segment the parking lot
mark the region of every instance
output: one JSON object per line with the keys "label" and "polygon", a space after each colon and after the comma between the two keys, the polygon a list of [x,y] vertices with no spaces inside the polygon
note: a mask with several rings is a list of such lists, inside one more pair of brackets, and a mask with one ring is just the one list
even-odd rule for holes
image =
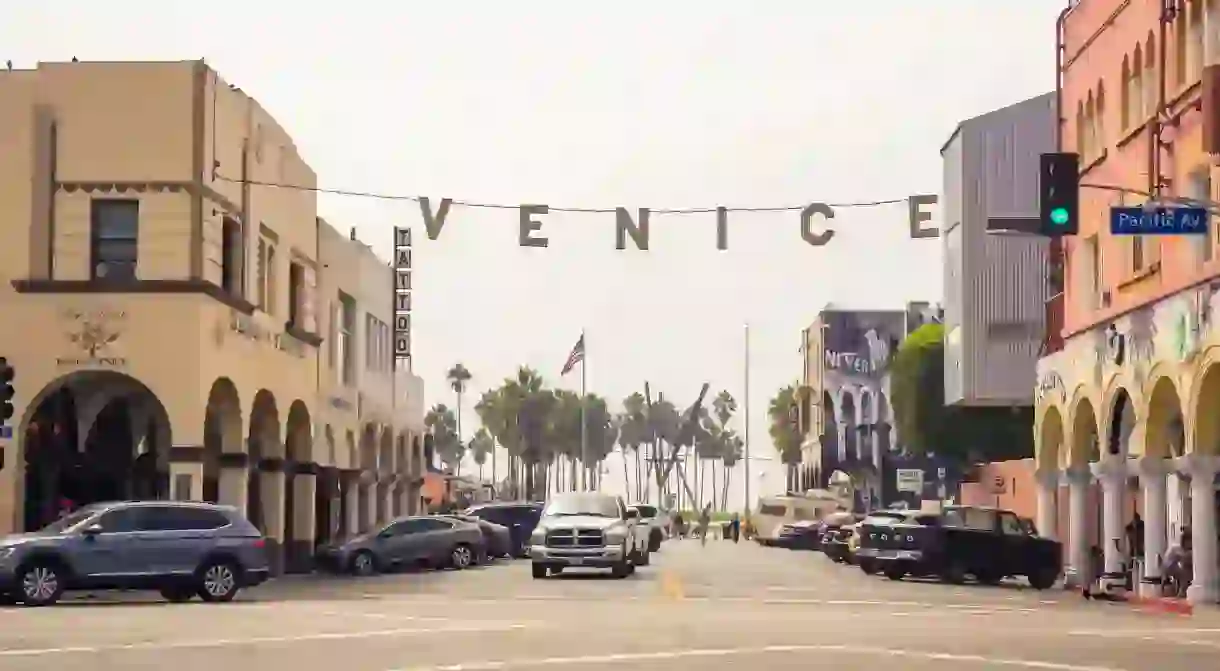
{"label": "parking lot", "polygon": [[853,567],[832,564],[819,554],[721,542],[671,541],[654,558],[654,565],[623,581],[579,574],[531,580],[527,561],[514,561],[460,571],[435,571],[364,578],[287,578],[247,592],[231,605],[169,604],[149,596],[80,598],[46,609],[0,608],[0,666],[8,671],[88,669],[98,671],[172,667],[177,671],[280,668],[357,671],[458,671],[575,666],[598,669],[719,669],[746,662],[782,669],[808,669],[811,657],[843,669],[866,668],[896,660],[906,668],[1031,668],[1074,671],[1210,668],[1220,650],[1220,619],[1204,613],[1188,618],[1144,614],[1125,605],[1089,603],[1072,594],[1013,587],[954,586],[865,576]]}

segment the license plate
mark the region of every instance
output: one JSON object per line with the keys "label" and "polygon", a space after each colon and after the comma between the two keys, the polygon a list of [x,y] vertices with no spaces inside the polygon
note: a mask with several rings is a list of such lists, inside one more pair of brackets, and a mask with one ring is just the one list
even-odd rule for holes
{"label": "license plate", "polygon": [[572,565],[579,565],[583,564],[584,560],[582,557],[568,557],[568,563]]}
{"label": "license plate", "polygon": [[917,555],[913,552],[907,551],[897,551],[897,559],[915,559]]}

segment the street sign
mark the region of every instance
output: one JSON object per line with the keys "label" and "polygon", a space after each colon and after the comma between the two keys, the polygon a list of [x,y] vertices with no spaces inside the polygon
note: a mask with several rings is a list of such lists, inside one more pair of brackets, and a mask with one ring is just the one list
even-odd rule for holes
{"label": "street sign", "polygon": [[1207,235],[1209,215],[1207,209],[1192,207],[1160,207],[1149,210],[1142,207],[1111,207],[1110,227],[1112,235]]}
{"label": "street sign", "polygon": [[896,469],[896,489],[900,492],[906,492],[919,493],[923,491],[924,477],[924,471],[921,469]]}

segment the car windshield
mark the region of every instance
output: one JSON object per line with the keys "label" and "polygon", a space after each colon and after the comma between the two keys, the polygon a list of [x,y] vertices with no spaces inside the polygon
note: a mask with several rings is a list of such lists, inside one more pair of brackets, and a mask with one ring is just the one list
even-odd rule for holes
{"label": "car windshield", "polygon": [[634,507],[638,510],[641,517],[644,518],[654,518],[658,516],[658,510],[656,507],[649,505],[635,505]]}
{"label": "car windshield", "polygon": [[63,533],[73,528],[92,517],[98,512],[100,508],[96,506],[86,506],[65,516],[41,529],[40,533],[56,534]]}
{"label": "car windshield", "polygon": [[569,516],[584,515],[616,518],[620,516],[620,512],[616,499],[609,496],[593,494],[578,494],[576,495],[567,495],[554,499],[545,509],[544,516]]}

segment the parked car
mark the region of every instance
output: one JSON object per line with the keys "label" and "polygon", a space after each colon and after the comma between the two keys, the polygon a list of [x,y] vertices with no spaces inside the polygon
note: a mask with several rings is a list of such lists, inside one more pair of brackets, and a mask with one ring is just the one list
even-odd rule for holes
{"label": "parked car", "polygon": [[[819,547],[832,561],[841,562],[846,552],[845,544],[851,532],[843,528],[860,520],[854,513],[841,511],[828,514],[821,521],[819,527]],[[842,546],[842,552],[838,552]]]}
{"label": "parked car", "polygon": [[920,513],[898,524],[872,524],[861,527],[861,557],[868,556],[889,579],[899,580],[906,576],[936,576],[949,583],[960,584],[970,575],[983,584],[995,584],[1007,577],[1024,576],[1035,589],[1047,589],[1055,583],[1062,571],[1062,548],[1060,543],[1030,533],[1029,525],[1011,511],[986,507],[948,506],[940,514]]}
{"label": "parked car", "polygon": [[793,550],[821,550],[821,544],[820,535],[822,524],[816,521],[798,521],[785,524],[780,528],[779,533],[772,545]]}
{"label": "parked car", "polygon": [[350,573],[362,576],[400,568],[417,567],[464,569],[479,562],[486,555],[486,543],[483,532],[478,524],[442,516],[411,516],[396,519],[369,532],[340,543],[319,548],[317,559],[318,566],[330,571]]}
{"label": "parked car", "polygon": [[544,504],[538,503],[520,503],[495,502],[471,506],[463,514],[479,518],[509,528],[514,556],[523,557],[528,556],[528,541],[538,523]]}
{"label": "parked car", "polygon": [[658,552],[666,535],[665,528],[668,516],[663,515],[656,506],[645,504],[637,504],[629,507],[638,511],[639,515],[638,523],[647,530],[648,546],[650,552]]}
{"label": "parked car", "polygon": [[0,537],[0,598],[32,607],[55,604],[66,590],[158,590],[168,600],[182,603],[196,596],[207,602],[230,602],[242,588],[261,584],[271,573],[263,535],[236,508],[199,502],[150,501],[89,504],[36,532]]}
{"label": "parked car", "polygon": [[461,514],[443,516],[480,526],[486,545],[486,555],[491,558],[504,557],[510,557],[513,553],[513,545],[510,530],[505,526],[473,516]]}
{"label": "parked car", "polygon": [[624,578],[632,574],[638,566],[646,566],[651,562],[648,547],[648,529],[639,524],[639,511],[628,508],[620,497],[596,492],[574,492],[557,495],[546,507],[539,522],[530,539],[530,551],[532,562],[532,575],[536,580],[557,574],[568,568],[591,568],[610,569],[615,578]]}

